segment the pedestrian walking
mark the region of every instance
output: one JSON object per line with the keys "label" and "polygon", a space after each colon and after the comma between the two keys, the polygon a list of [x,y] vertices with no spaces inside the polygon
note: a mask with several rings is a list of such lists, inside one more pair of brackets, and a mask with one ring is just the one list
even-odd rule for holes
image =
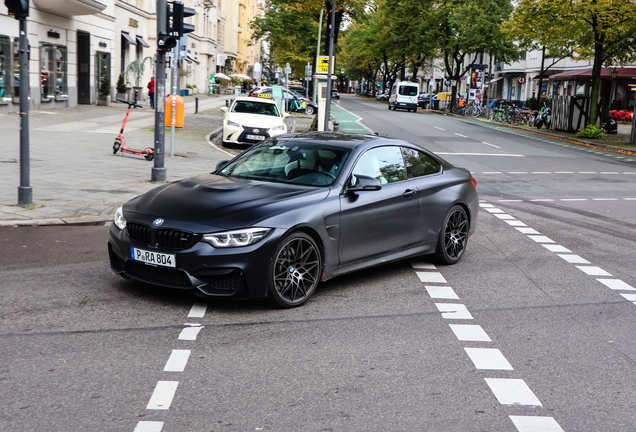
{"label": "pedestrian walking", "polygon": [[155,79],[153,76],[147,86],[149,90],[149,94],[150,104],[151,109],[154,109],[154,105],[155,87]]}

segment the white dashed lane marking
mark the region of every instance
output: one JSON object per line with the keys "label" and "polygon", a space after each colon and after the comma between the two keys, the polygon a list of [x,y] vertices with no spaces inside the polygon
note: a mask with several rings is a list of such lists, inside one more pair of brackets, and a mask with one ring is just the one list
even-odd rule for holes
{"label": "white dashed lane marking", "polygon": [[458,340],[462,341],[483,342],[493,342],[490,338],[480,325],[460,324],[448,324],[456,336]]}
{"label": "white dashed lane marking", "polygon": [[590,264],[590,262],[581,257],[577,255],[558,254],[558,256],[565,260],[566,262],[574,264]]}
{"label": "white dashed lane marking", "polygon": [[599,267],[593,266],[575,266],[579,269],[584,272],[588,275],[595,276],[612,276],[611,274],[604,270]]}
{"label": "white dashed lane marking", "polygon": [[421,281],[421,282],[428,283],[447,283],[446,279],[438,272],[416,272],[417,275]]}
{"label": "white dashed lane marking", "polygon": [[636,288],[634,288],[630,285],[619,279],[595,279],[600,282],[609,288],[613,290],[632,290],[636,291]]}
{"label": "white dashed lane marking", "polygon": [[498,349],[492,348],[464,348],[477,370],[513,370],[512,366]]}
{"label": "white dashed lane marking", "polygon": [[173,350],[164,368],[164,371],[169,372],[183,372],[188,360],[192,350]]}
{"label": "white dashed lane marking", "polygon": [[441,313],[443,318],[448,319],[461,319],[472,320],[473,318],[468,310],[465,305],[461,304],[439,303],[435,303],[436,306]]}
{"label": "white dashed lane marking", "polygon": [[150,410],[168,410],[173,399],[179,382],[177,381],[158,381],[154,391],[146,408]]}
{"label": "white dashed lane marking", "polygon": [[499,402],[504,405],[542,406],[542,404],[525,382],[520,379],[494,378],[485,378],[485,380]]}
{"label": "white dashed lane marking", "polygon": [[196,340],[197,335],[201,331],[203,327],[199,324],[184,324],[189,327],[187,327],[182,330],[178,338],[180,340]]}
{"label": "white dashed lane marking", "polygon": [[519,432],[564,432],[562,428],[558,424],[552,417],[530,416],[510,416],[510,418]]}
{"label": "white dashed lane marking", "polygon": [[203,318],[205,315],[207,308],[207,303],[194,303],[188,315],[188,318]]}
{"label": "white dashed lane marking", "polygon": [[455,300],[460,299],[451,287],[437,286],[424,286],[431,298],[438,299],[450,299]]}
{"label": "white dashed lane marking", "polygon": [[133,432],[161,432],[164,423],[162,422],[150,421],[139,421]]}

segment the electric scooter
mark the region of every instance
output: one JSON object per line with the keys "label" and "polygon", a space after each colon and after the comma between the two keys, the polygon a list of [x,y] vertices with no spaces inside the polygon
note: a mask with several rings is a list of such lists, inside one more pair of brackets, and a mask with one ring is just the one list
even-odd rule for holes
{"label": "electric scooter", "polygon": [[117,154],[117,152],[121,150],[121,154],[125,153],[129,153],[145,157],[146,160],[151,161],[154,159],[154,148],[147,148],[142,151],[134,149],[128,148],[125,144],[123,133],[126,123],[131,107],[137,108],[137,107],[141,108],[142,106],[137,104],[138,92],[139,91],[135,91],[135,97],[133,101],[127,101],[118,99],[119,102],[127,103],[128,107],[120,132],[113,145],[113,154]]}

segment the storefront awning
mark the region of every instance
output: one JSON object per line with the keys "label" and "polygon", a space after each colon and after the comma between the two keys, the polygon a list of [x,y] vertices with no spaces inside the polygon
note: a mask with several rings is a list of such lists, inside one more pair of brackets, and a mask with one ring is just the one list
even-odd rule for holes
{"label": "storefront awning", "polygon": [[136,35],[136,40],[138,45],[139,44],[146,48],[150,48],[150,45],[144,40],[142,36]]}
{"label": "storefront awning", "polygon": [[[592,79],[592,69],[590,66],[589,68],[577,69],[565,71],[551,76],[549,78],[556,81],[585,80],[589,80]],[[633,67],[629,68],[616,68],[617,72],[617,80],[636,80],[636,68]],[[611,80],[611,72],[614,68],[601,68],[601,79],[606,80]]]}
{"label": "storefront awning", "polygon": [[132,38],[128,32],[122,31],[121,34],[122,36],[129,44],[136,45],[136,41]]}
{"label": "storefront awning", "polygon": [[497,77],[499,78],[492,79],[488,82],[491,83],[493,83],[498,81],[504,78],[502,77]]}

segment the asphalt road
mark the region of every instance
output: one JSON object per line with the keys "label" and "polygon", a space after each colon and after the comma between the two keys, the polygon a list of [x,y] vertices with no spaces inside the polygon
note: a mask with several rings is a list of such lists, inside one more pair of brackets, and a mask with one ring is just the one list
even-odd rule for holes
{"label": "asphalt road", "polygon": [[633,247],[636,241],[636,162],[577,148],[438,115],[386,111],[386,105],[342,95],[340,104],[377,132],[418,143],[473,171],[483,203],[476,234],[470,239],[466,256],[458,265],[432,268],[423,260],[401,262],[337,278],[322,285],[309,303],[294,310],[274,310],[261,302],[201,301],[187,294],[124,281],[109,270],[106,249],[108,226],[0,228],[0,275],[4,300],[0,304],[0,430],[5,431],[412,431],[628,431],[636,429],[635,306],[628,297],[636,283]]}

